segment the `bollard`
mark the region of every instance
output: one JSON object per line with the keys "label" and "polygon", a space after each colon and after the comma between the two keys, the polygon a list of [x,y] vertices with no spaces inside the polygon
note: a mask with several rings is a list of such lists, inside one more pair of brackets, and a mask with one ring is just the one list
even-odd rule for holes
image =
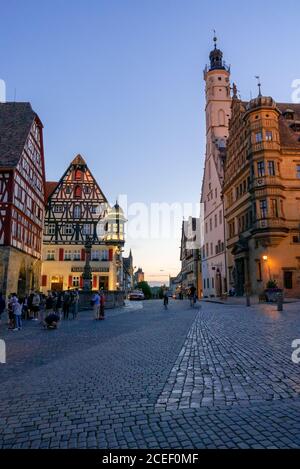
{"label": "bollard", "polygon": [[248,293],[246,296],[246,306],[249,307],[251,306],[250,297],[250,296]]}
{"label": "bollard", "polygon": [[277,296],[277,310],[279,311],[283,311],[283,293],[278,293]]}

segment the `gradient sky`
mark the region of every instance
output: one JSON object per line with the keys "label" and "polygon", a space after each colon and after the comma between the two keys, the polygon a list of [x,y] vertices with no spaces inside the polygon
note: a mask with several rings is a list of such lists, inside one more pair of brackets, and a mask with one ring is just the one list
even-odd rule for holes
{"label": "gradient sky", "polygon": [[[300,77],[299,45],[300,41],[300,5],[298,0],[286,0],[282,2],[252,0],[251,3],[233,0],[204,1],[200,0],[9,0],[0,0],[0,79],[6,80],[8,100],[30,101],[44,123],[44,134],[47,180],[58,180],[77,152],[83,155],[108,199],[114,201],[118,194],[127,194],[129,204],[135,202],[186,202],[195,203],[199,201],[204,160],[204,85],[202,72],[212,46],[212,30],[216,28],[225,61],[231,64],[232,78],[237,84],[243,99],[249,99],[251,93],[256,94],[255,74],[261,76],[263,94],[272,95],[276,101],[291,101],[291,82]],[[126,251],[132,246],[135,266],[143,266],[149,281],[165,281],[169,274],[174,275],[180,270],[179,255],[180,229],[169,239],[128,239]]]}

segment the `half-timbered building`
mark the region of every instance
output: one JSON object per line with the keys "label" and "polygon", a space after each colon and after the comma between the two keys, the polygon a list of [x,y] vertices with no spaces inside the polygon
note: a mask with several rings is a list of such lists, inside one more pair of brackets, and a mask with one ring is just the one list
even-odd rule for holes
{"label": "half-timbered building", "polygon": [[40,280],[42,235],[44,215],[44,206],[45,198],[44,193],[45,179],[42,124],[39,118],[29,103],[0,103],[0,288],[5,294],[16,292],[21,296],[25,295],[30,289],[38,289]]}
{"label": "half-timbered building", "polygon": [[64,290],[83,287],[83,275],[86,258],[86,252],[85,245],[87,240],[91,240],[92,244],[91,258],[92,282],[92,289],[118,290],[122,283],[122,247],[124,243],[124,216],[118,204],[111,208],[108,203],[106,198],[81,155],[77,155],[65,172],[59,182],[46,182],[46,211],[44,227],[43,250],[43,261],[41,285],[44,292],[50,290]]}

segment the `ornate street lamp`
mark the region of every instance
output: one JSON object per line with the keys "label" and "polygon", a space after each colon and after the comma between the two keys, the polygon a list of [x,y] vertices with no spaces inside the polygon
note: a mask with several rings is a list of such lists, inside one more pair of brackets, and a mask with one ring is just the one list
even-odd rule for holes
{"label": "ornate street lamp", "polygon": [[91,251],[93,243],[92,238],[88,236],[87,235],[84,247],[85,249],[85,264],[82,277],[83,279],[83,290],[86,291],[91,291],[92,287],[92,270],[90,265],[91,257]]}

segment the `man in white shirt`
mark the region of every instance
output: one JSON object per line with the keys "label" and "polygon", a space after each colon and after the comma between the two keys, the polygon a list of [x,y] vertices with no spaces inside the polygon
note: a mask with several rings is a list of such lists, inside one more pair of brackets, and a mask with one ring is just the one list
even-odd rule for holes
{"label": "man in white shirt", "polygon": [[93,295],[92,299],[94,315],[94,319],[98,320],[99,319],[100,307],[100,296],[98,292],[97,292]]}

